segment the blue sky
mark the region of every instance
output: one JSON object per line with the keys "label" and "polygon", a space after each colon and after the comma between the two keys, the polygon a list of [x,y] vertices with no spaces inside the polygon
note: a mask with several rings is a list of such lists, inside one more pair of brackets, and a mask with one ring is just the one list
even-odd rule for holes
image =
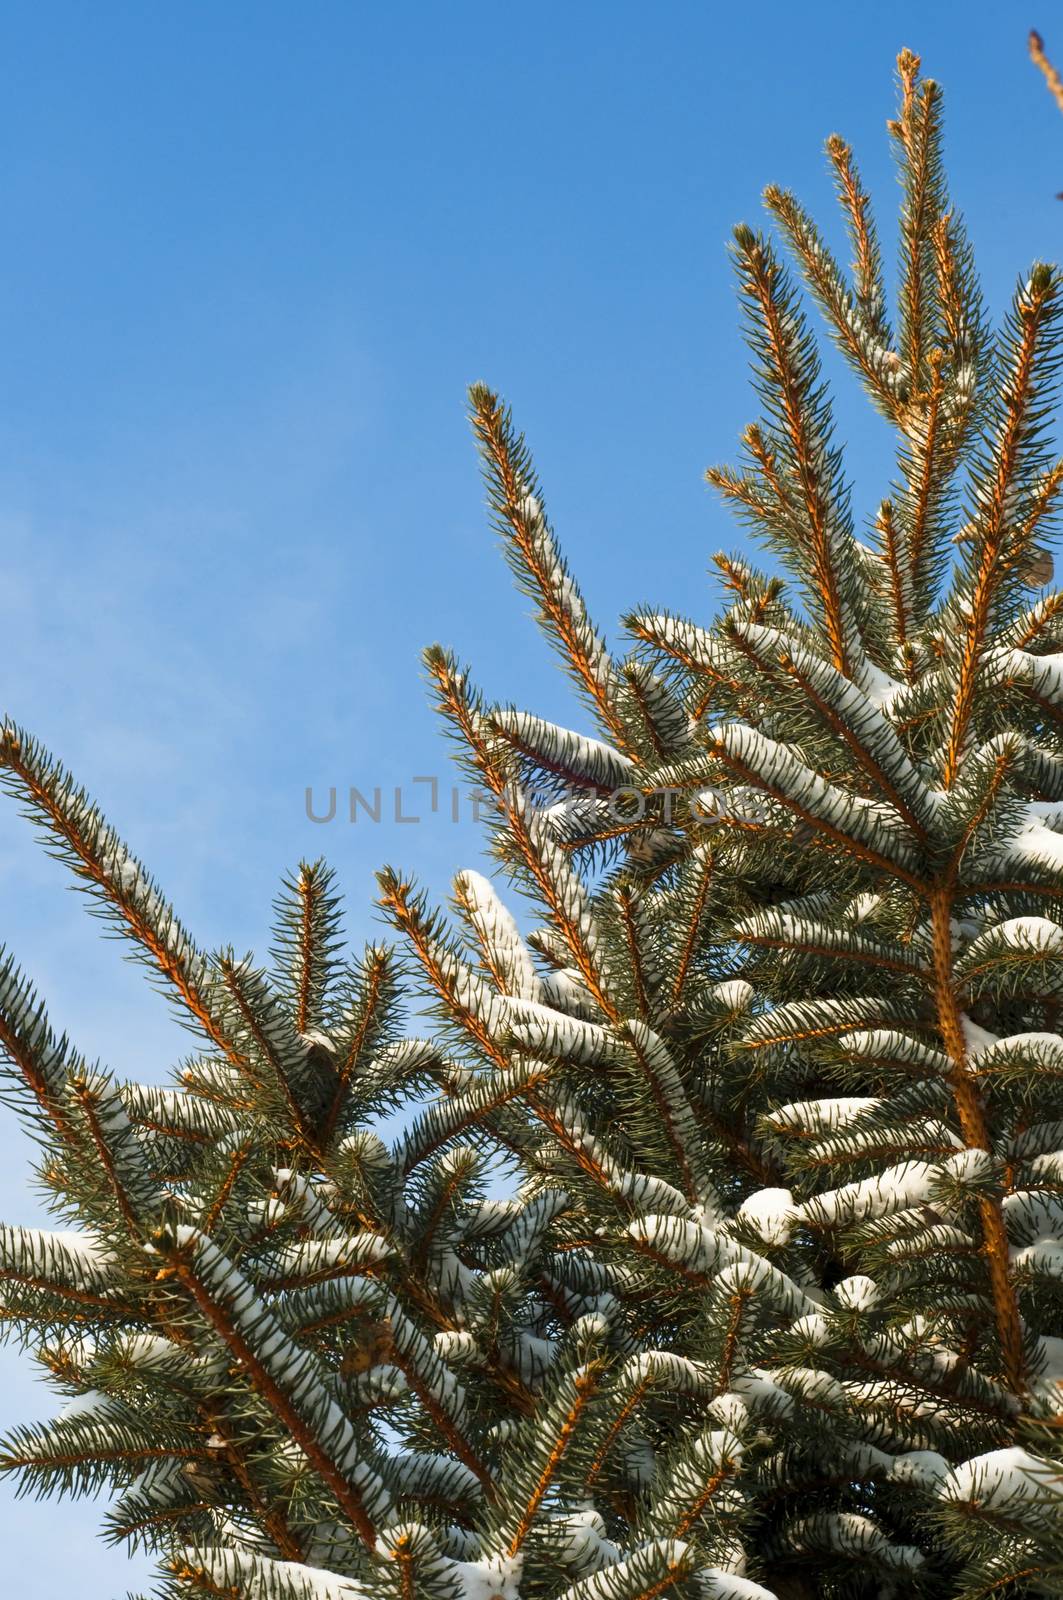
{"label": "blue sky", "polygon": [[[885,134],[896,49],[908,43],[946,85],[953,192],[971,227],[994,312],[1032,258],[1059,256],[1063,239],[1063,122],[1025,56],[1025,28],[1035,22],[1063,62],[1063,20],[993,3],[846,5],[540,4],[530,8],[390,3],[115,5],[0,8],[5,83],[0,105],[0,500],[1,705],[59,752],[166,886],[202,943],[261,947],[278,875],[305,854],[330,856],[348,892],[352,939],[371,935],[373,870],[388,859],[443,892],[450,873],[477,860],[476,831],[438,816],[415,826],[308,822],[304,789],[406,787],[414,774],[448,775],[446,749],[426,709],[417,652],[435,638],[459,649],[489,692],[563,721],[578,718],[488,533],[462,405],[466,383],[482,377],[505,391],[535,448],[550,512],[600,622],[648,599],[706,617],[716,604],[705,563],[740,535],[700,482],[705,464],[729,458],[751,409],[725,246],[733,222],[757,219],[764,182],[793,186],[821,215],[831,206],[821,142],[835,128],[854,142],[888,240],[895,190]],[[0,806],[0,928],[85,1052],[130,1075],[161,1077],[185,1047],[163,1004],[93,923],[10,803]],[[145,1581],[148,1569],[94,1543],[97,1507],[18,1504],[0,1484],[0,1538],[25,1600],[105,1600]],[[840,424],[862,514],[876,505],[889,473],[884,439],[846,378],[839,385]],[[26,1177],[32,1148],[9,1118],[0,1122],[0,1217],[40,1221]],[[53,1403],[11,1350],[0,1355],[0,1422],[44,1415]]]}

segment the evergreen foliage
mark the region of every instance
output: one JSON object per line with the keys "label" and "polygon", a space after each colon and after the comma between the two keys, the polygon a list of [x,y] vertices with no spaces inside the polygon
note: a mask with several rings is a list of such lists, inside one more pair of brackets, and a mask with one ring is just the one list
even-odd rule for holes
{"label": "evergreen foliage", "polygon": [[[609,651],[556,544],[527,449],[494,393],[474,387],[470,407],[493,515],[508,559],[597,728],[592,738],[483,699],[450,653],[427,652],[428,678],[466,773],[493,798],[492,851],[537,924],[525,935],[490,881],[463,871],[443,913],[398,871],[381,873],[381,904],[400,942],[343,959],[335,884],[325,867],[304,865],[281,888],[270,967],[198,950],[153,883],[65,772],[13,725],[0,740],[1,775],[196,1032],[200,1049],[165,1090],[118,1083],[61,1040],[11,960],[0,971],[0,1032],[11,1099],[42,1141],[42,1173],[64,1231],[0,1230],[4,1314],[68,1399],[58,1417],[7,1439],[2,1462],[30,1492],[112,1490],[108,1535],[159,1551],[164,1593],[256,1600],[651,1600],[1063,1596],[1063,977],[1063,595],[1049,591],[1045,546],[1063,477],[1048,448],[1063,285],[1053,268],[1034,266],[994,338],[941,169],[941,94],[907,51],[899,58],[900,290],[891,314],[869,201],[845,143],[827,142],[854,256],[847,275],[796,198],[770,188],[766,202],[836,345],[898,437],[896,477],[861,542],[805,299],[770,238],[740,227],[733,248],[762,418],[745,432],[743,465],[708,475],[767,546],[786,579],[718,557],[729,606],[711,627],[647,609],[632,614],[627,657]],[[402,1037],[403,981],[438,1019],[431,1041]],[[411,1113],[390,1149],[373,1126],[401,1105]]]}

